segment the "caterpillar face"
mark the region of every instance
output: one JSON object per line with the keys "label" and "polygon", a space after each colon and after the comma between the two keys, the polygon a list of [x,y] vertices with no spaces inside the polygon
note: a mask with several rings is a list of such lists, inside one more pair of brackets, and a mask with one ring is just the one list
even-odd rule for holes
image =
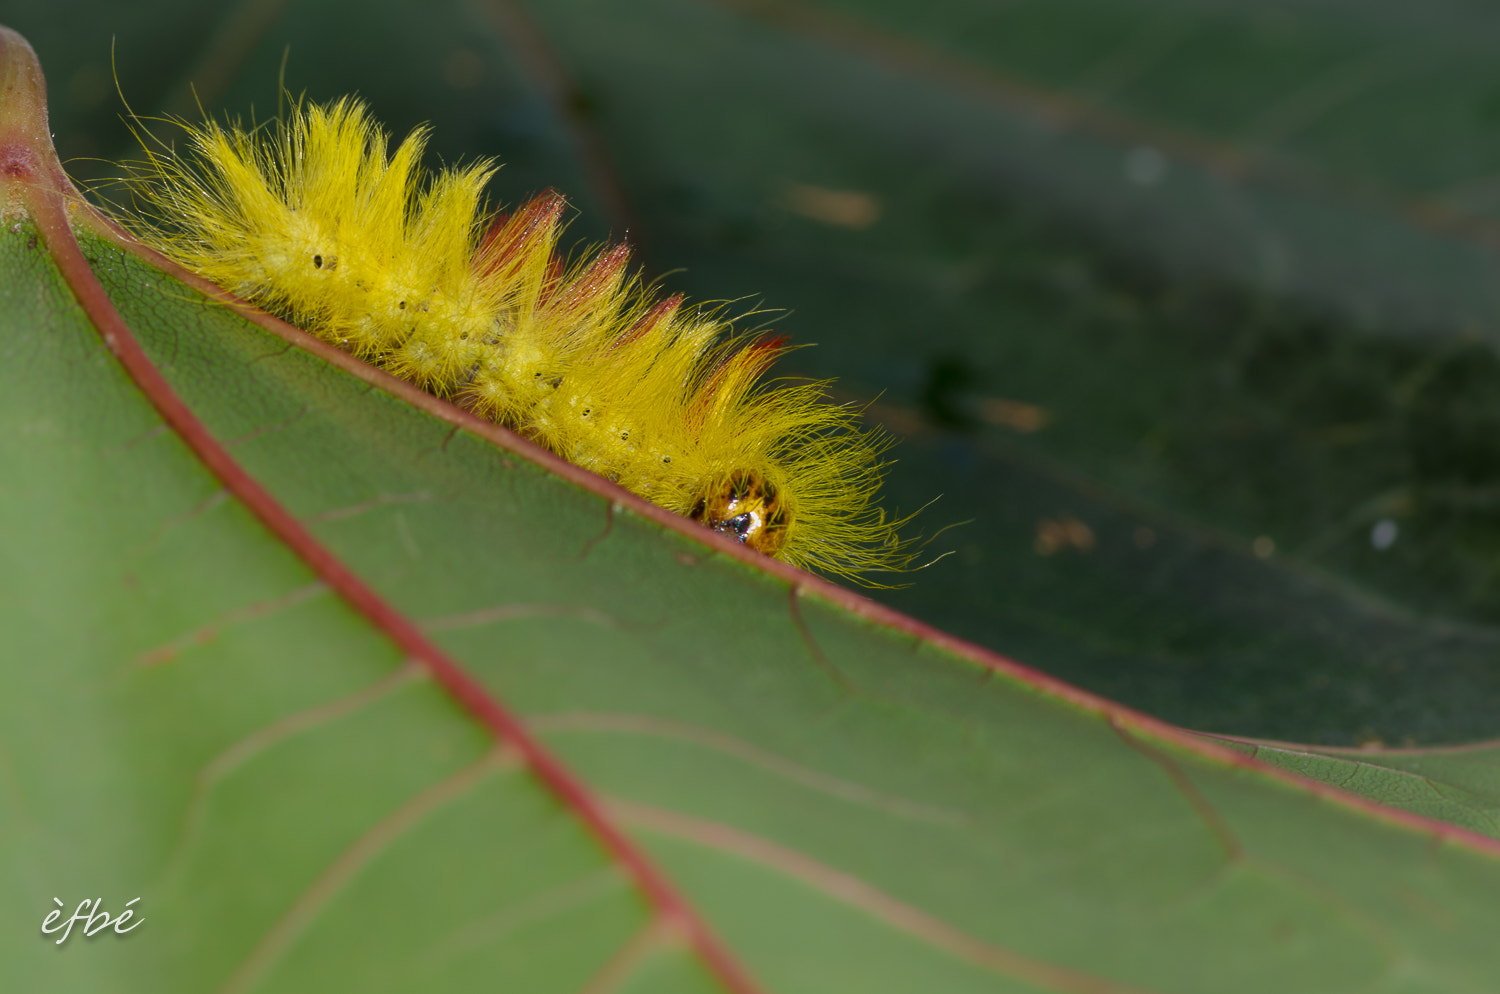
{"label": "caterpillar face", "polygon": [[483,195],[494,165],[485,162],[428,176],[420,168],[424,132],[418,131],[389,153],[386,137],[359,102],[344,99],[326,107],[295,105],[288,120],[263,129],[214,124],[187,128],[192,155],[154,154],[131,188],[154,215],[121,219],[148,243],[204,277],[423,388],[527,436],[549,450],[771,557],[844,576],[905,569],[913,553],[876,502],[886,441],[859,428],[856,410],[828,402],[821,382],[766,384],[761,379],[785,347],[782,339],[736,334],[712,308],[685,307],[680,294],[657,300],[653,287],[628,271],[629,249],[621,244],[570,264],[557,250],[566,201],[546,192],[509,214],[490,214]]}
{"label": "caterpillar face", "polygon": [[702,490],[689,516],[695,520],[718,532],[737,538],[742,544],[770,556],[776,556],[784,546],[790,521],[790,516],[780,491],[759,472],[740,470]]}

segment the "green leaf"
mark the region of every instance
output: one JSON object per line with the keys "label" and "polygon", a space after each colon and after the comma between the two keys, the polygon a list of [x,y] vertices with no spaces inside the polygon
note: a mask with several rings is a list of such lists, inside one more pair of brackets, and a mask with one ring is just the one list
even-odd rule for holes
{"label": "green leaf", "polygon": [[1500,838],[1500,746],[1488,742],[1459,746],[1404,749],[1332,749],[1273,742],[1228,742],[1252,757],[1342,790],[1373,798],[1389,806]]}
{"label": "green leaf", "polygon": [[[126,377],[55,268],[58,230],[14,216],[0,233],[0,621],[15,651],[0,673],[0,969],[9,989],[1485,991],[1499,972],[1494,842],[1300,781],[909,622],[839,590],[759,567],[679,524],[301,349],[83,227],[89,262],[153,366],[244,470],[395,612],[357,611],[298,554],[308,548],[267,531]],[[1058,344],[1024,370],[1055,427],[1015,439],[987,428],[977,439],[926,428],[906,447],[906,465],[979,460],[960,470],[994,534],[977,561],[1009,563],[1026,595],[969,570],[921,574],[911,596],[977,609],[966,622],[1059,671],[1136,681],[1140,695],[1233,717],[1229,731],[1273,728],[1290,699],[1292,722],[1318,716],[1318,679],[1372,646],[1430,647],[1446,674],[1481,671],[1488,630],[1431,622],[1370,599],[1317,559],[1256,559],[1250,542],[1267,520],[1299,521],[1274,475],[1320,469],[1322,448],[1299,449],[1238,491],[1243,450],[1196,468],[1221,438],[1194,435],[1204,412],[1167,389],[1202,370],[1171,299],[1121,301],[1120,286],[1092,266],[1057,268],[1079,245],[1049,229],[983,258],[986,272],[1035,253],[1059,289],[1011,299],[1003,288],[966,293],[962,241],[996,234],[940,180],[861,236],[795,214],[760,230],[765,195],[795,196],[764,171],[767,190],[731,182],[788,146],[810,150],[788,178],[827,189],[903,190],[901,162],[875,158],[846,132],[822,142],[799,108],[859,89],[809,85],[828,52],[783,23],[677,4],[581,8],[546,25],[581,65],[619,85],[594,90],[625,159],[723,119],[732,168],[650,248],[729,245],[698,278],[777,288],[776,301],[840,311],[827,327],[870,332],[847,347],[855,387],[888,385],[915,328],[1022,329],[993,359],[1021,360],[1038,341]],[[1357,386],[1424,349],[1275,326],[1310,356],[1306,383],[1230,395],[1266,404],[1269,452],[1306,425],[1329,372],[1353,365]],[[37,932],[54,895],[113,911],[137,894],[144,923],[130,935],[67,941]],[[1484,721],[1485,696],[1460,680],[1393,728],[1472,733]],[[591,808],[537,774],[559,756],[647,861],[635,865],[588,821]],[[396,7],[295,9],[304,38],[336,25],[380,41]],[[753,67],[778,82],[776,112],[757,115],[725,109],[739,91],[692,84]],[[971,361],[912,385],[897,400],[963,414],[976,391],[961,388]],[[1328,737],[1357,734],[1371,714],[1369,682],[1336,681]],[[623,110],[688,92],[699,113],[649,129]],[[1168,458],[1130,462],[1132,432],[1165,417]],[[411,658],[394,629],[413,621],[459,668]],[[928,104],[875,100],[882,126],[920,121]],[[471,22],[431,17],[401,38],[411,49]],[[530,738],[497,745],[494,704],[523,717]],[[1278,698],[1267,689],[1310,659],[1323,667]],[[705,933],[649,883],[667,884],[703,915]],[[664,44],[666,30],[724,39],[720,48]],[[909,236],[959,239],[935,264]],[[1180,670],[1152,662],[1222,665],[1183,689]],[[1041,556],[1036,518],[1060,528],[1053,555]],[[1461,589],[1464,564],[1440,559],[1436,538],[1422,542]],[[1437,410],[1438,425],[1483,423],[1473,412]],[[259,40],[259,73],[279,59],[279,41]],[[925,99],[927,83],[888,80],[891,91]],[[661,202],[684,195],[672,184],[645,185]]]}

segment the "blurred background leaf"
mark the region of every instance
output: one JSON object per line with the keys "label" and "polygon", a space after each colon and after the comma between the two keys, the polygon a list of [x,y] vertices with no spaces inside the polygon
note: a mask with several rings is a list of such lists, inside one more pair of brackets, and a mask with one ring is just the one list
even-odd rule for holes
{"label": "blurred background leaf", "polygon": [[697,299],[788,309],[751,317],[817,346],[792,356],[793,372],[839,377],[841,391],[902,437],[888,499],[908,511],[942,495],[919,519],[952,554],[879,598],[926,621],[1171,721],[1216,732],[1335,744],[1456,742],[1500,734],[1496,567],[1500,559],[1500,368],[1492,349],[1500,301],[1492,258],[1500,196],[1500,12],[1466,3],[1150,2],[714,3],[706,0],[397,2],[79,3],[0,3],[0,18],[29,37],[49,74],[57,146],[77,177],[101,182],[132,148],[111,73],[137,113],[274,115],[283,63],[287,89],[319,100],[357,90],[396,133],[431,120],[435,162],[492,154],[507,161],[493,191],[506,204],[549,185],[571,195],[581,242],[629,233],[650,273]]}

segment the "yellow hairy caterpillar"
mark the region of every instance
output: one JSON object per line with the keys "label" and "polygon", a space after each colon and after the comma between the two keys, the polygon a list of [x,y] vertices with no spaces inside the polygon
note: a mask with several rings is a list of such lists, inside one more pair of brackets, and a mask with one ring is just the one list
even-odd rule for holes
{"label": "yellow hairy caterpillar", "polygon": [[909,566],[911,548],[876,502],[885,438],[860,431],[850,408],[827,403],[823,383],[764,383],[766,369],[786,348],[784,340],[737,336],[719,316],[684,306],[681,295],[660,298],[627,269],[629,247],[616,245],[569,266],[558,251],[565,200],[549,190],[508,215],[488,212],[482,191],[497,166],[488,160],[426,176],[419,164],[428,132],[420,127],[389,152],[388,137],[358,100],[345,98],[325,106],[294,106],[285,119],[254,130],[212,123],[186,127],[190,154],[154,153],[126,180],[144,212],[122,220],[145,242],[220,287],[433,393],[504,425],[645,498],[792,565],[848,577]]}

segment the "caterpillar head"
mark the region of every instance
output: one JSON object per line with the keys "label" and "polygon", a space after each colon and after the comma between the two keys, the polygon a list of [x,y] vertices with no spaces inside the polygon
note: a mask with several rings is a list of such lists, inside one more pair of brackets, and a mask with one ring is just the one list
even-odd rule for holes
{"label": "caterpillar head", "polygon": [[791,518],[784,495],[764,474],[753,470],[737,470],[711,482],[701,491],[689,514],[691,518],[718,532],[734,537],[743,544],[769,556],[775,556],[785,545]]}

